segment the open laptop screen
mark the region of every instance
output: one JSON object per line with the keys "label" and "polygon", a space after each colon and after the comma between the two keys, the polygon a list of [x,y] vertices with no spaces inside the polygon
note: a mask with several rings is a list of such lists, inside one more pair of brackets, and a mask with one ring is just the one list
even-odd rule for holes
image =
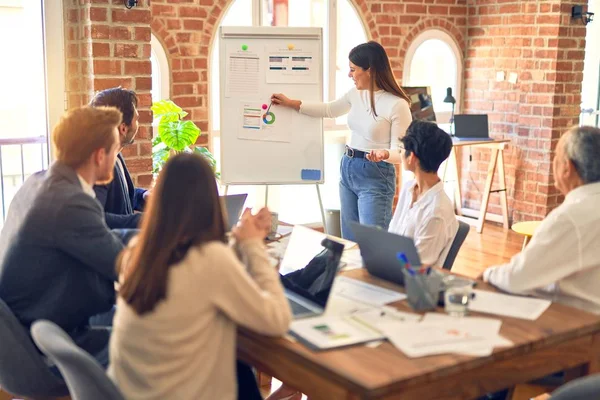
{"label": "open laptop screen", "polygon": [[454,116],[455,130],[455,137],[460,138],[485,139],[489,138],[488,115],[486,114],[458,114]]}
{"label": "open laptop screen", "polygon": [[237,223],[241,215],[242,210],[248,194],[235,194],[231,195],[221,196],[222,202],[225,208],[226,216],[226,229],[229,233]]}
{"label": "open laptop screen", "polygon": [[321,239],[321,248],[306,265],[301,268],[281,276],[281,280],[284,287],[288,290],[325,308],[329,297],[332,286],[340,264],[340,260],[344,249],[344,245],[328,238]]}

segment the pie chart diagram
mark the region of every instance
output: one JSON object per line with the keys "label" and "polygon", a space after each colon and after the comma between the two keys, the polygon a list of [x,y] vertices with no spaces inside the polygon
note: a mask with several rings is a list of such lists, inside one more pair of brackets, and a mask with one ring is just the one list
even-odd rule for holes
{"label": "pie chart diagram", "polygon": [[263,113],[262,119],[263,117],[263,122],[268,125],[272,125],[275,121],[275,116],[273,112],[268,112],[264,114]]}

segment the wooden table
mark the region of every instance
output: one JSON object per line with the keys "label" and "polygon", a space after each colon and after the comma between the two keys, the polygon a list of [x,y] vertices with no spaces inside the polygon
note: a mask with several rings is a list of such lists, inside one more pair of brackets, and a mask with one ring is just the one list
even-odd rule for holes
{"label": "wooden table", "polygon": [[[457,153],[460,148],[469,147],[489,148],[491,152],[486,181],[483,193],[482,201],[478,217],[475,224],[478,233],[482,233],[485,222],[490,195],[493,193],[499,193],[500,197],[502,212],[502,221],[505,229],[509,229],[507,198],[504,160],[503,151],[510,140],[506,139],[496,139],[489,141],[461,141],[453,140],[453,147],[450,155],[442,170],[442,181],[452,183],[454,190],[454,202],[457,215],[462,216],[462,200],[460,184],[460,171]],[[498,173],[499,188],[492,190],[493,179],[496,172]],[[450,180],[446,180],[449,167],[454,177]]]}
{"label": "wooden table", "polygon": [[[513,347],[495,349],[492,355],[487,357],[471,357],[451,354],[410,359],[386,341],[376,349],[362,345],[322,352],[314,352],[302,345],[282,338],[270,338],[252,333],[240,328],[238,336],[238,356],[246,362],[302,391],[312,400],[397,399],[441,400],[446,399],[466,400],[545,376],[556,371],[581,367],[583,374],[600,372],[600,316],[595,315],[559,304],[553,304],[537,321],[531,321],[486,315],[484,316],[503,319],[501,334],[515,343]],[[347,276],[401,291],[401,287],[372,277],[364,269],[343,273]],[[406,300],[392,304],[402,310],[410,310]],[[480,281],[478,288],[491,288]]]}

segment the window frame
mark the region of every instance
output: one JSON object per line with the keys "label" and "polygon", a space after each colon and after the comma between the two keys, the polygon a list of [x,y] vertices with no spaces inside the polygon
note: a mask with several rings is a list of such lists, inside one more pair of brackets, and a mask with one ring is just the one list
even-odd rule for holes
{"label": "window frame", "polygon": [[[68,108],[68,99],[66,89],[65,52],[63,12],[63,6],[62,2],[51,0],[42,0],[44,47],[44,51],[46,96],[48,152],[47,157],[50,164],[54,159],[54,150],[50,143],[50,134],[53,127],[57,124],[61,117]],[[62,99],[62,101],[56,101],[56,99]]]}
{"label": "window frame", "polygon": [[164,47],[161,41],[152,32],[150,41],[151,47],[151,54],[156,60],[158,67],[158,78],[160,85],[159,92],[160,96],[160,100],[165,100],[170,98],[170,85],[171,71],[167,55]]}
{"label": "window frame", "polygon": [[[402,81],[404,84],[409,81],[412,60],[418,48],[426,41],[436,39],[441,41],[448,45],[456,58],[456,93],[453,94],[456,100],[454,113],[459,114],[462,108],[463,88],[463,82],[464,60],[462,52],[453,37],[445,31],[435,28],[431,28],[420,33],[413,41],[408,48],[405,55]],[[436,119],[438,124],[450,124],[451,112],[440,112],[436,111]]]}
{"label": "window frame", "polygon": [[[327,0],[327,20],[326,25],[323,29],[323,35],[324,41],[323,45],[325,58],[323,64],[323,68],[327,70],[328,85],[324,86],[324,91],[323,95],[324,101],[331,101],[335,100],[336,88],[336,74],[335,65],[331,66],[330,59],[335,61],[337,50],[337,20],[338,0]],[[346,124],[336,124],[335,118],[324,118],[323,121],[324,134],[327,141],[339,142],[340,138],[344,138],[349,132],[348,128]],[[252,4],[252,26],[262,26],[263,18],[263,0],[251,0]],[[355,12],[368,41],[372,39],[370,31],[361,17],[360,13],[355,4],[352,0],[343,0],[349,2]],[[212,148],[212,137],[220,137],[220,130],[216,130],[212,129],[213,121],[209,115],[209,129],[211,133],[210,144]],[[213,44],[212,43],[209,52],[209,64],[213,58],[212,50]],[[229,3],[229,7],[224,11],[223,16],[228,12],[230,7],[237,0],[233,0]],[[209,91],[208,95],[211,99],[210,87],[211,85],[209,81]],[[221,26],[219,21],[217,28]],[[218,42],[213,45],[218,46]]]}

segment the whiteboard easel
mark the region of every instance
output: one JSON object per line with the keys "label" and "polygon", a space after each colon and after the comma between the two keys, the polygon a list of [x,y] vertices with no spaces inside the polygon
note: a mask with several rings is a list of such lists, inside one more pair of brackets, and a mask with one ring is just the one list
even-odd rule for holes
{"label": "whiteboard easel", "polygon": [[[319,186],[324,182],[324,144],[322,119],[305,116],[293,110],[270,104],[270,98],[273,93],[284,93],[292,98],[298,98],[308,102],[321,102],[323,94],[323,67],[322,28],[240,27],[220,27],[219,34],[220,66],[221,178],[226,194],[230,185],[266,185],[264,205],[268,204],[269,185],[315,184],[323,225],[327,230],[325,214]],[[272,114],[272,120],[266,113],[269,109]]]}

